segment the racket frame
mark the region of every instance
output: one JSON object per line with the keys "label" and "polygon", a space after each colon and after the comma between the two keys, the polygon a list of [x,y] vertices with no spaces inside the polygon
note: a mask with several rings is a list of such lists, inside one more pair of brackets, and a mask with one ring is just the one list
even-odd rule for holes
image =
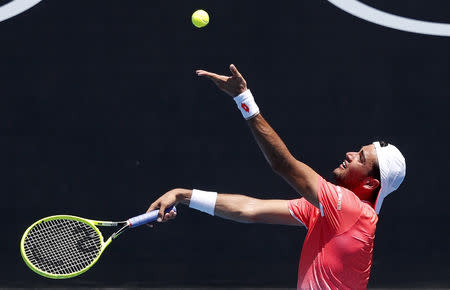
{"label": "racket frame", "polygon": [[[102,221],[92,220],[76,216],[68,215],[55,215],[40,219],[27,228],[22,237],[20,244],[20,251],[23,259],[29,268],[38,274],[52,279],[65,279],[74,277],[79,275],[85,272],[91,268],[99,259],[103,252],[109,244],[129,227],[129,224],[125,221],[120,222]],[[30,230],[39,224],[50,221],[55,220],[59,220],[61,219],[65,219],[78,221],[86,224],[93,228],[98,235],[100,239],[101,243],[101,248],[98,254],[92,262],[87,266],[81,270],[70,274],[53,274],[39,269],[32,264],[25,253],[25,240]],[[112,227],[113,226],[119,226],[123,225],[119,230],[115,232],[105,241],[103,236],[101,232],[98,228],[98,226]]]}
{"label": "racket frame", "polygon": [[[115,222],[109,221],[98,221],[71,215],[55,215],[43,218],[37,221],[27,228],[22,237],[20,244],[20,251],[23,259],[29,268],[38,274],[48,278],[57,279],[63,279],[75,277],[87,271],[97,262],[104,251],[109,244],[127,229],[137,227],[156,220],[158,216],[159,210],[154,210],[131,218],[126,221]],[[25,240],[31,230],[40,223],[59,219],[66,219],[73,220],[84,223],[93,228],[100,238],[101,244],[101,248],[98,254],[89,265],[79,271],[69,274],[53,274],[39,269],[32,264],[25,253]],[[114,226],[121,226],[120,229],[115,232],[105,241],[103,236],[97,226],[111,227]],[[166,208],[165,212],[167,213],[171,211],[177,211],[174,205]]]}

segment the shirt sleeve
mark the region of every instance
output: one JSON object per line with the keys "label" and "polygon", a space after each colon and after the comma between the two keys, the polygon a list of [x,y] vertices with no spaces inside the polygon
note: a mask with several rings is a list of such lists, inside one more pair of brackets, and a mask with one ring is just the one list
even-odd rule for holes
{"label": "shirt sleeve", "polygon": [[291,216],[292,216],[307,228],[311,227],[310,226],[310,221],[312,220],[312,216],[313,216],[316,209],[313,205],[308,202],[305,198],[301,198],[299,199],[289,200],[288,205]]}
{"label": "shirt sleeve", "polygon": [[319,179],[319,188],[318,195],[320,211],[320,215],[329,223],[330,227],[338,233],[346,232],[358,219],[362,210],[361,201],[353,192],[345,188],[331,184],[321,177]]}

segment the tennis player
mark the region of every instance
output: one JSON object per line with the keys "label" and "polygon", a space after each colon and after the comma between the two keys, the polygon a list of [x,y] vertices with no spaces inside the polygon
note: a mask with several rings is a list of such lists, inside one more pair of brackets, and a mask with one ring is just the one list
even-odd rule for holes
{"label": "tennis player", "polygon": [[293,157],[284,143],[263,117],[244,79],[235,66],[230,64],[231,77],[200,70],[196,75],[208,77],[222,90],[233,97],[272,169],[286,180],[303,198],[292,200],[264,200],[236,194],[225,194],[194,189],[174,189],[168,192],[151,204],[149,211],[160,208],[158,222],[166,221],[175,217],[176,213],[172,212],[164,214],[166,207],[173,204],[182,203],[192,208],[223,218],[245,223],[261,223],[305,226],[308,232],[304,242],[299,263],[297,289],[366,289],[369,280],[376,227],[381,206],[385,197],[399,187],[403,180],[406,172],[405,160],[401,153],[395,146],[382,142],[375,142],[364,146],[357,152],[346,152],[344,161],[334,170],[335,184],[328,182],[307,165]]}

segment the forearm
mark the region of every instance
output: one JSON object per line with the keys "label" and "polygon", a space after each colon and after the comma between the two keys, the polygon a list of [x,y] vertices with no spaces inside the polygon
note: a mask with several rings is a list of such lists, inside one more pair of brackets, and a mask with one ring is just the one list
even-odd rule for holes
{"label": "forearm", "polygon": [[280,171],[284,171],[295,162],[295,159],[289,151],[285,144],[275,131],[259,113],[253,118],[247,121],[249,127],[257,143],[264,155],[267,161],[274,170],[278,172]]}
{"label": "forearm", "polygon": [[257,143],[271,167],[274,171],[285,179],[295,190],[306,198],[309,202],[318,207],[317,190],[317,173],[307,165],[293,157],[285,144],[278,135],[260,114],[248,120],[247,122]]}
{"label": "forearm", "polygon": [[[266,223],[280,223],[278,217],[281,214],[267,214],[265,213],[273,211],[269,206],[274,204],[285,203],[285,201],[278,201],[262,200],[239,194],[230,194],[218,193],[214,209],[214,215],[224,219],[231,220],[242,223],[255,223],[259,222]],[[179,202],[185,205],[190,206],[192,194],[192,190],[184,189],[179,189]]]}
{"label": "forearm", "polygon": [[[255,206],[258,200],[244,195],[232,194],[217,194],[217,197],[214,210],[214,215],[226,219],[236,221],[236,222],[247,223],[253,222],[252,219],[254,210],[252,210]],[[192,190],[185,189],[181,189],[178,197],[179,202],[189,207],[192,195]]]}

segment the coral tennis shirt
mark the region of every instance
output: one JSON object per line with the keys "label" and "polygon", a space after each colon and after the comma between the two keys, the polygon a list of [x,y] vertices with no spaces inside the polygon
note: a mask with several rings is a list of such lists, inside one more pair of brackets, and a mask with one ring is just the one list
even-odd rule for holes
{"label": "coral tennis shirt", "polygon": [[334,185],[319,176],[319,187],[318,196],[320,208],[315,207],[303,198],[288,201],[288,205],[292,216],[302,223],[308,230],[300,257],[297,288],[302,289],[366,289],[372,264],[372,256],[376,226],[378,219],[377,215],[371,204],[360,200],[353,192],[345,188]]}

